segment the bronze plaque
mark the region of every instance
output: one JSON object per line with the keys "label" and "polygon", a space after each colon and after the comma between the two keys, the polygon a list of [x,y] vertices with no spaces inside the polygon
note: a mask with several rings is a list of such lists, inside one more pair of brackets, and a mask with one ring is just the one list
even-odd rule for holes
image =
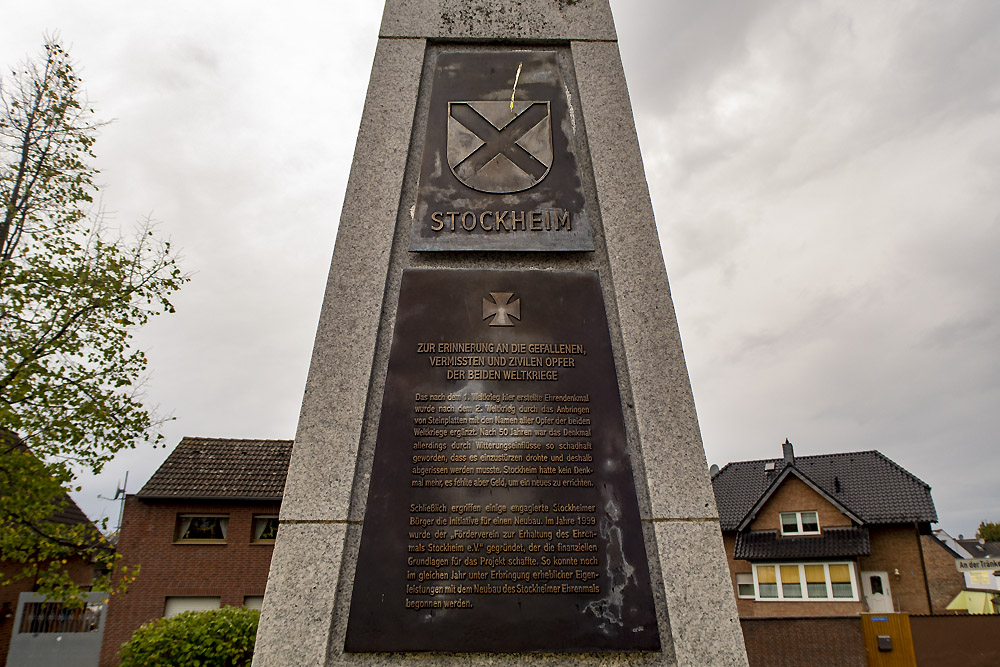
{"label": "bronze plaque", "polygon": [[427,127],[417,198],[413,213],[410,250],[418,251],[465,250],[590,251],[594,249],[576,157],[577,122],[556,51],[508,50],[504,51],[445,51],[438,54],[434,66]]}
{"label": "bronze plaque", "polygon": [[347,651],[521,652],[526,651],[654,651],[660,643],[604,305],[597,272],[413,270],[403,275],[345,645]]}

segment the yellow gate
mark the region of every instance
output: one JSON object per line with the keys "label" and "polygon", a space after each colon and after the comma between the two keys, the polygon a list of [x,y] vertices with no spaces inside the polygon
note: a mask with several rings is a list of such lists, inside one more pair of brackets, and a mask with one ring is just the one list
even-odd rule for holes
{"label": "yellow gate", "polygon": [[862,613],[861,617],[869,667],[916,667],[916,663],[909,618],[907,613]]}

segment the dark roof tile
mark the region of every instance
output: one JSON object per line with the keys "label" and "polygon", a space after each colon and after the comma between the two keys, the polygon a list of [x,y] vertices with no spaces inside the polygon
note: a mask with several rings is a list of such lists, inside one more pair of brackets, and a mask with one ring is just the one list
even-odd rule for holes
{"label": "dark roof tile", "polygon": [[778,536],[776,531],[751,531],[738,533],[733,558],[741,560],[775,560],[852,557],[870,554],[870,543],[868,530],[863,527],[832,527],[824,529],[821,536]]}
{"label": "dark roof tile", "polygon": [[990,541],[981,542],[977,539],[960,539],[956,540],[965,550],[971,554],[973,558],[995,558],[1000,557],[1000,542]]}
{"label": "dark roof tile", "polygon": [[49,520],[55,523],[68,525],[87,524],[92,524],[86,515],[69,495],[65,494],[64,499],[67,503],[51,516]]}
{"label": "dark roof tile", "polygon": [[[827,494],[859,517],[866,524],[878,524],[912,522],[937,522],[937,517],[928,485],[879,452],[869,451],[795,457],[791,464],[782,458],[729,463],[712,477],[722,530],[736,530],[740,523],[787,465],[793,465]],[[768,471],[769,464],[773,464],[773,469]]]}
{"label": "dark roof tile", "polygon": [[185,437],[137,494],[140,499],[238,499],[281,500],[293,441],[285,440],[252,440]]}

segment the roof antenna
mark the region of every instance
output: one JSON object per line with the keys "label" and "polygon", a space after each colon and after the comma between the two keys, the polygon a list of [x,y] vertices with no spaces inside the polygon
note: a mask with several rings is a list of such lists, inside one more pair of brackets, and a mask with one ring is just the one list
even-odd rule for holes
{"label": "roof antenna", "polygon": [[117,527],[115,534],[119,537],[122,524],[124,508],[126,497],[126,492],[128,475],[128,471],[126,470],[124,482],[123,482],[122,486],[117,488],[114,498],[116,501],[120,496],[121,502],[119,516]]}

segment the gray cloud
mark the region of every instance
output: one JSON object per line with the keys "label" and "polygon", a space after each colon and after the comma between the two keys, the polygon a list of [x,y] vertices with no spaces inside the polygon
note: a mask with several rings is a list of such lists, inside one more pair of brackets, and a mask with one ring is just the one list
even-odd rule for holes
{"label": "gray cloud", "polygon": [[[714,462],[775,456],[787,436],[800,454],[877,448],[932,485],[944,528],[969,535],[982,518],[998,519],[996,432],[1000,431],[998,345],[1000,202],[1000,83],[994,51],[1000,40],[1000,6],[979,0],[943,3],[765,2],[612,2],[659,230],[709,459]],[[177,297],[178,315],[158,320],[138,334],[152,361],[148,400],[178,418],[164,429],[169,446],[183,436],[292,437],[380,20],[378,3],[276,5],[178,2],[166,8],[120,1],[87,5],[51,1],[16,7],[0,23],[0,63],[12,63],[37,48],[44,30],[58,29],[83,68],[84,80],[101,116],[114,119],[97,142],[105,206],[122,226],[150,212],[183,251],[193,282]],[[91,515],[118,513],[95,494],[110,496],[127,468],[134,492],[166,454],[141,448],[120,457],[78,497]]]}

